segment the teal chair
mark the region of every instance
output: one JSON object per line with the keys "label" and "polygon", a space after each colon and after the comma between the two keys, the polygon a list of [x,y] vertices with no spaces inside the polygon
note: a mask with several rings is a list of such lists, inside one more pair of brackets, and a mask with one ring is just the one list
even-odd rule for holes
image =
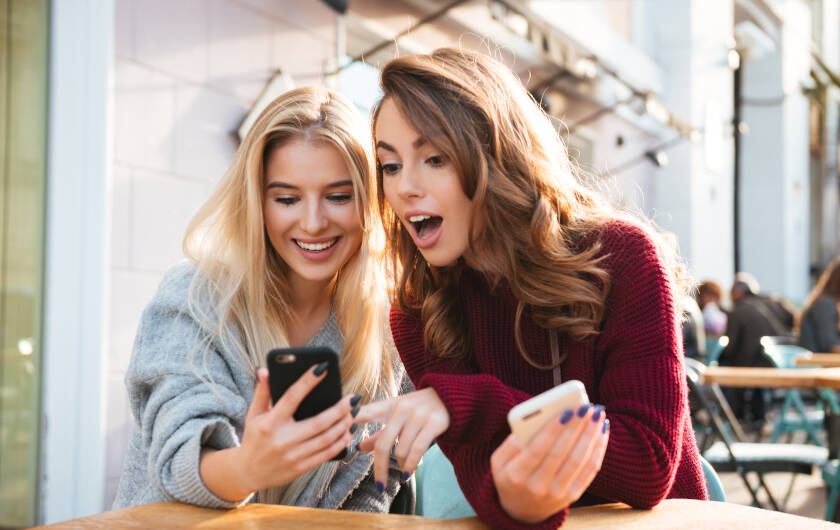
{"label": "teal chair", "polygon": [[443,519],[471,517],[476,515],[463,494],[457,482],[453,466],[435,443],[424,455],[414,475],[416,482],[416,492],[415,515]]}
{"label": "teal chair", "polygon": [[[824,418],[824,405],[826,404],[836,413],[840,413],[840,405],[834,392],[828,389],[817,389],[817,400],[813,410],[807,410],[799,389],[788,389],[785,393],[785,398],[774,426],[771,440],[776,443],[782,434],[802,431],[806,432],[808,441],[816,445],[823,445],[819,433],[823,430]],[[810,355],[810,351],[797,345],[784,343],[791,341],[790,337],[763,336],[761,342],[765,356],[775,368],[796,368],[795,360],[799,357]]]}
{"label": "teal chair", "polygon": [[717,365],[718,358],[723,350],[728,344],[729,340],[727,336],[722,336],[714,339],[710,337],[706,339],[706,355],[707,365]]}
{"label": "teal chair", "polygon": [[829,490],[825,515],[825,520],[830,521],[834,521],[836,516],[838,497],[840,494],[840,475],[838,472],[838,461],[836,458],[827,462],[822,468],[822,478]]}
{"label": "teal chair", "polygon": [[726,502],[726,498],[722,483],[717,473],[708,461],[704,457],[700,456],[701,465],[704,475],[705,482],[707,490],[709,496],[709,500],[713,501]]}

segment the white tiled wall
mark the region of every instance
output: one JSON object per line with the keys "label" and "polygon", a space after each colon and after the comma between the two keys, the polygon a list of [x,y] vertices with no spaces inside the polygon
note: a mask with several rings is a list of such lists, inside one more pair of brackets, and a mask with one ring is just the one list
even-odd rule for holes
{"label": "white tiled wall", "polygon": [[237,145],[233,134],[274,70],[281,69],[291,75],[297,85],[323,83],[323,70],[334,52],[335,13],[321,1],[308,0],[117,0],[115,22],[114,164],[112,194],[112,231],[109,364],[107,379],[107,488],[103,510],[111,506],[121,469],[131,418],[123,381],[139,319],[165,271],[182,258],[181,243],[185,226],[230,163]]}

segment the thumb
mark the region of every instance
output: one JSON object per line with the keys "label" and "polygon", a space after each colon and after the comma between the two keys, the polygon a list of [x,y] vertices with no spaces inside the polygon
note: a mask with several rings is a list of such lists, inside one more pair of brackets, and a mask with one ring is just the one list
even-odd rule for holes
{"label": "thumb", "polygon": [[268,372],[266,368],[259,368],[257,371],[257,382],[252,402],[250,406],[246,417],[246,421],[252,418],[268,412],[271,408],[271,399],[268,381]]}

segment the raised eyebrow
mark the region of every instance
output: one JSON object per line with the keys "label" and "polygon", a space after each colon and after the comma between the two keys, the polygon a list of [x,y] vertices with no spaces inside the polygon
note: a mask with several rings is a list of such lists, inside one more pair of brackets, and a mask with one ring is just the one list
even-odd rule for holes
{"label": "raised eyebrow", "polygon": [[377,141],[376,145],[376,149],[381,148],[388,151],[396,153],[396,149],[394,147],[387,143],[382,141]]}
{"label": "raised eyebrow", "polygon": [[267,190],[273,188],[278,188],[296,190],[299,188],[293,185],[280,181],[272,181],[266,185],[265,189]]}
{"label": "raised eyebrow", "polygon": [[350,180],[341,180],[343,181],[339,181],[331,183],[327,185],[327,188],[337,188],[349,186],[353,187],[353,182]]}
{"label": "raised eyebrow", "polygon": [[[427,143],[429,141],[424,137],[419,137],[411,143],[414,149],[418,149]],[[396,149],[389,144],[383,141],[377,141],[376,148],[381,148],[388,151],[396,153]]]}

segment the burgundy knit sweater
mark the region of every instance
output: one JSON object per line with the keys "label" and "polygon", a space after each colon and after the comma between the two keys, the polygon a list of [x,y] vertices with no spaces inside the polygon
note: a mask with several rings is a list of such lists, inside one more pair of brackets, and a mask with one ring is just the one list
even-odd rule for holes
{"label": "burgundy knit sweater", "polygon": [[[560,335],[560,351],[568,354],[561,367],[563,380],[582,380],[591,402],[604,405],[610,424],[610,438],[601,469],[577,505],[619,501],[638,508],[651,508],[665,498],[707,499],[699,456],[690,421],[680,333],[671,284],[653,243],[640,228],[615,221],[600,232],[602,263],[612,280],[601,334],[591,340],[579,341]],[[510,432],[505,416],[513,406],[553,386],[553,372],[535,369],[522,358],[515,343],[513,326],[517,301],[504,281],[493,289],[480,274],[467,270],[460,285],[462,307],[468,323],[472,348],[469,360],[439,359],[424,349],[423,324],[420,318],[393,308],[390,317],[392,333],[403,363],[416,388],[434,387],[450,413],[450,428],[437,438],[439,446],[452,463],[462,491],[481,519],[495,528],[555,528],[565,522],[566,508],[538,525],[526,525],[510,518],[500,505],[490,470],[490,456]],[[523,341],[531,358],[541,365],[550,364],[549,332],[535,324],[526,309],[521,324]]]}

